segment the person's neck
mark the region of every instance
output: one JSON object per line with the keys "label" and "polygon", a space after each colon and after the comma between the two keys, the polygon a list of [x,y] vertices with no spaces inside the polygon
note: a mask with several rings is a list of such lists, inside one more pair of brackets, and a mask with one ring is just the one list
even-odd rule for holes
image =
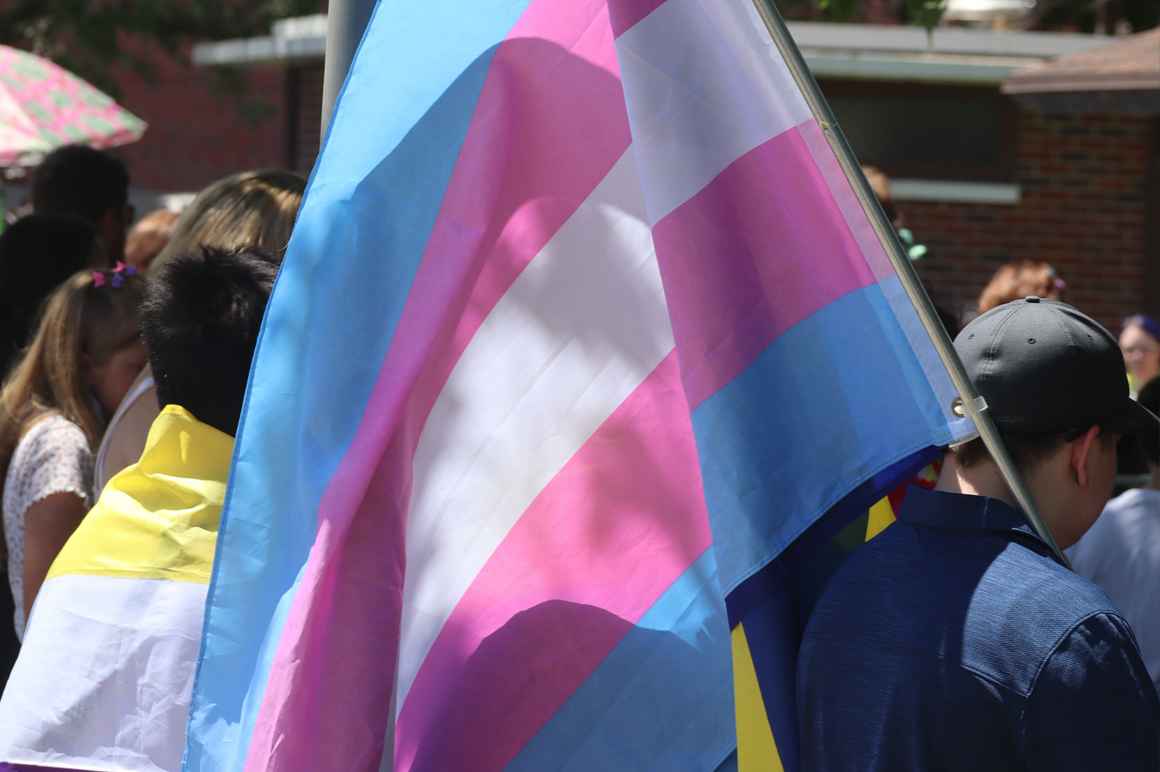
{"label": "person's neck", "polygon": [[[990,461],[983,461],[966,469],[959,466],[954,453],[948,453],[935,490],[972,495],[984,496],[997,499],[1018,510],[1023,510],[1011,491],[997,465]],[[1076,538],[1064,538],[1066,530],[1055,519],[1055,513],[1067,511],[1067,507],[1060,507],[1058,487],[1048,482],[1050,477],[1028,477],[1024,472],[1024,480],[1046,525],[1061,548],[1065,548],[1074,542]]]}
{"label": "person's neck", "polygon": [[954,453],[947,453],[935,490],[970,495],[984,496],[997,499],[1014,507],[1018,506],[1015,498],[997,466],[992,463],[979,463],[967,469],[960,466]]}

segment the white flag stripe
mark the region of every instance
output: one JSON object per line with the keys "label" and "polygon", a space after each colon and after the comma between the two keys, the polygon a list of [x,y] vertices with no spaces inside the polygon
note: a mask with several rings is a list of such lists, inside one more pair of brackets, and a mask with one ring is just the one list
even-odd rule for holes
{"label": "white flag stripe", "polygon": [[185,745],[185,724],[200,641],[207,585],[193,582],[85,575],[63,575],[48,579],[40,590],[17,665],[4,692],[0,740],[7,761],[29,765],[128,772],[168,772],[179,769]]}
{"label": "white flag stripe", "polygon": [[750,0],[669,0],[617,39],[616,44],[634,141],[643,174],[648,213],[655,223],[693,196],[737,158],[775,136],[811,118],[811,113]]}
{"label": "white flag stripe", "polygon": [[646,222],[631,148],[516,280],[477,331],[440,394],[421,435],[414,462],[414,480],[407,529],[407,563],[396,710],[400,712],[419,667],[453,609],[485,563],[532,501],[597,429],[669,353],[674,345],[649,227]]}

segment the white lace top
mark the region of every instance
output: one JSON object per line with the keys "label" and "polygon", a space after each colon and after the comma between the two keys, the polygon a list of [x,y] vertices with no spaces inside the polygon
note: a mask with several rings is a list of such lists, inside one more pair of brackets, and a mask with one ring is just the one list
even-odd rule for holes
{"label": "white lace top", "polygon": [[84,500],[86,506],[91,504],[90,498],[93,464],[93,455],[83,431],[79,427],[62,416],[54,413],[34,423],[19,441],[12,456],[4,483],[2,504],[4,529],[8,556],[8,578],[15,605],[15,627],[18,638],[23,639],[25,623],[23,608],[23,579],[25,514],[29,507],[55,493],[70,492]]}

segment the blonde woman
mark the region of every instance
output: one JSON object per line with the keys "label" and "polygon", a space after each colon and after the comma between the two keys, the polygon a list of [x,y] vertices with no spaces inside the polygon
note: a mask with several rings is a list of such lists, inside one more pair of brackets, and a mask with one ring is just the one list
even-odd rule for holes
{"label": "blonde woman", "polygon": [[[289,240],[306,183],[302,176],[283,170],[257,170],[232,175],[214,183],[202,191],[178,218],[168,244],[149,266],[150,276],[175,255],[191,253],[205,246],[224,250],[259,249],[274,255],[280,260]],[[140,375],[114,416],[97,453],[94,477],[94,494],[98,495],[108,481],[118,472],[137,461],[144,447],[149,427],[160,412],[151,372],[146,368]]]}
{"label": "blonde woman", "polygon": [[145,362],[145,350],[139,339],[138,318],[144,282],[123,264],[113,271],[81,272],[72,276],[49,297],[34,337],[0,390],[0,478],[3,482],[2,508],[9,583],[14,602],[16,635],[22,639],[25,621],[52,561],[82,519],[90,504],[92,450],[104,430],[105,419],[116,407]]}
{"label": "blonde woman", "polygon": [[149,267],[150,275],[175,255],[188,253],[202,247],[210,247],[229,251],[257,247],[280,258],[288,243],[307,181],[301,175],[282,170],[258,170],[239,173],[222,179],[202,190],[178,218],[168,243]]}

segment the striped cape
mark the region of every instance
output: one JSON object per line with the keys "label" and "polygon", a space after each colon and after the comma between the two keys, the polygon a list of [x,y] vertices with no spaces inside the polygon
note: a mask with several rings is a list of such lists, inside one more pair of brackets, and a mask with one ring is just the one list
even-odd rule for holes
{"label": "striped cape", "polygon": [[0,702],[0,761],[83,770],[167,772],[180,768],[206,595],[234,439],[198,421],[182,407],[166,406],[152,426],[141,460],[114,477],[52,565],[35,603],[18,660]]}
{"label": "striped cape", "polygon": [[341,96],[266,316],[248,391],[208,605],[185,764],[187,770],[717,769],[737,764],[730,608],[727,602],[850,496],[916,454],[967,436],[971,427],[950,413],[954,391],[834,155],[749,0],[427,0],[379,0]]}

